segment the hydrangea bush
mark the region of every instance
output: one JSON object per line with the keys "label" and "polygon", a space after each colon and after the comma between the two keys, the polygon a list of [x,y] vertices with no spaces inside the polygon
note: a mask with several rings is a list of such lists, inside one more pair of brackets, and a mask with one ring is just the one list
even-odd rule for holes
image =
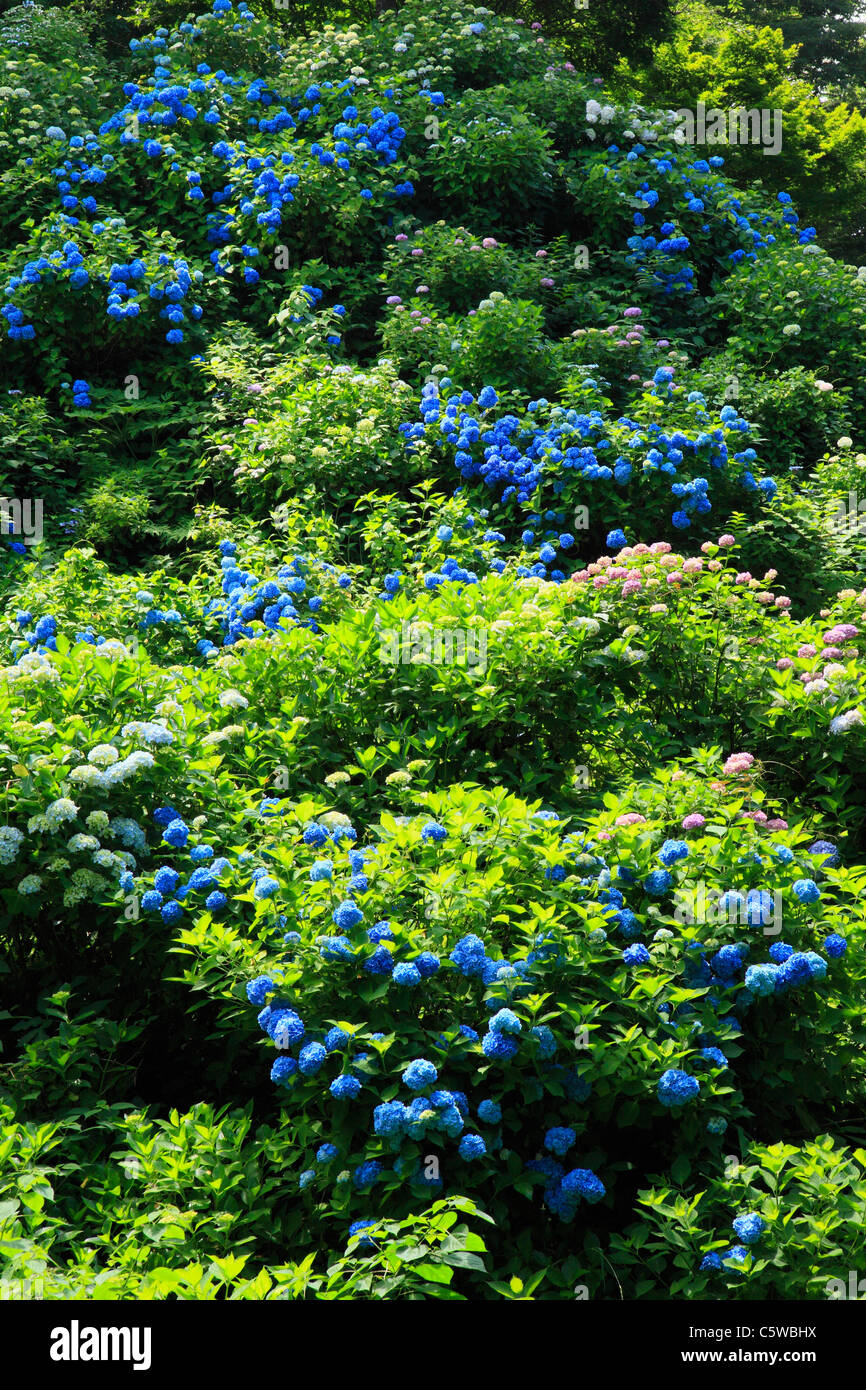
{"label": "hydrangea bush", "polygon": [[77,19],[27,6],[0,26],[15,83],[0,98],[18,144],[0,143],[4,496],[44,501],[43,533],[11,520],[0,537],[0,886],[4,965],[1,1235],[16,1278],[44,1277],[52,1296],[177,1298],[819,1298],[862,1247],[863,1152],[845,1146],[862,1107],[864,761],[863,552],[859,521],[862,277],[828,257],[783,188],[734,186],[723,163],[679,143],[675,117],[577,72],[537,29],[479,7],[408,4],[373,21],[297,36],[226,0],[207,13],[69,63]]}

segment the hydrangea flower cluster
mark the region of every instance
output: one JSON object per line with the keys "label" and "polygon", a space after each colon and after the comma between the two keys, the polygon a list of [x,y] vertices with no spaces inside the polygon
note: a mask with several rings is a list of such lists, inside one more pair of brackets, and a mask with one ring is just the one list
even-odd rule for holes
{"label": "hydrangea flower cluster", "polygon": [[[677,504],[670,520],[679,529],[690,527],[692,517],[710,512],[709,479],[698,474],[700,469],[723,471],[738,477],[747,490],[759,489],[771,500],[777,487],[770,477],[756,483],[750,468],[758,456],[751,446],[738,447],[737,436],[749,435],[751,427],[730,404],[723,407],[714,423],[700,391],[688,394],[689,425],[665,427],[657,423],[646,425],[627,417],[609,421],[598,407],[583,410],[530,402],[528,418],[522,420],[511,412],[489,418],[498,402],[496,391],[486,386],[475,399],[470,391],[451,394],[443,404],[437,381],[429,381],[422,390],[419,424],[407,423],[400,427],[410,450],[423,437],[440,444],[464,480],[480,480],[505,503],[513,496],[519,504],[530,504],[544,488],[555,497],[577,484],[602,483],[624,489],[634,478],[647,481],[659,476],[670,479],[669,489]],[[674,402],[670,368],[659,368],[651,391],[660,403]],[[587,395],[597,390],[597,382],[587,377],[582,386]]]}

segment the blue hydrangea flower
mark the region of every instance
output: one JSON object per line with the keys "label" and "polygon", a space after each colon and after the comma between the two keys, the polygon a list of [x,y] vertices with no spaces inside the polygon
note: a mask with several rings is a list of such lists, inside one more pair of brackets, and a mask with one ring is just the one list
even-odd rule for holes
{"label": "blue hydrangea flower", "polygon": [[267,996],[275,991],[274,981],[268,975],[261,975],[248,982],[246,988],[247,997],[250,1003],[260,1006],[267,1002]]}
{"label": "blue hydrangea flower", "polygon": [[395,984],[405,987],[414,987],[421,983],[422,976],[416,966],[410,963],[403,962],[395,966],[392,977]]}
{"label": "blue hydrangea flower", "polygon": [[298,1069],[298,1065],[295,1059],[287,1056],[281,1056],[275,1060],[270,1072],[271,1080],[277,1085],[287,1085]]}
{"label": "blue hydrangea flower", "polygon": [[382,1164],[376,1160],[368,1160],[357,1167],[353,1174],[353,1182],[356,1188],[360,1190],[372,1187],[378,1180],[382,1171]]}
{"label": "blue hydrangea flower", "polygon": [[814,856],[819,856],[824,862],[824,866],[835,866],[839,860],[839,852],[836,846],[831,842],[823,840],[816,840],[809,848],[809,853]]}
{"label": "blue hydrangea flower", "polygon": [[168,866],[163,866],[159,868],[154,876],[154,886],[161,894],[170,894],[174,892],[180,880],[180,874],[174,869]]}
{"label": "blue hydrangea flower", "polygon": [[793,883],[792,890],[799,901],[808,904],[816,902],[820,899],[821,895],[820,889],[815,881],[811,879],[799,879]]}
{"label": "blue hydrangea flower", "polygon": [[588,1204],[593,1205],[599,1201],[605,1196],[606,1190],[603,1183],[590,1169],[575,1169],[565,1175],[560,1182],[563,1192],[570,1196],[583,1198]]}
{"label": "blue hydrangea flower", "polygon": [[734,1232],[744,1244],[749,1245],[758,1241],[766,1228],[766,1224],[760,1215],[753,1213],[748,1213],[735,1218],[732,1224]]}
{"label": "blue hydrangea flower", "polygon": [[684,1105],[697,1097],[700,1092],[700,1085],[698,1081],[687,1073],[679,1069],[672,1068],[665,1071],[658,1081],[657,1090],[658,1098],[663,1105],[669,1108],[674,1108]]}
{"label": "blue hydrangea flower", "polygon": [[544,1140],[544,1146],[558,1157],[563,1158],[576,1141],[576,1134],[574,1130],[568,1127],[553,1127],[547,1131]]}
{"label": "blue hydrangea flower", "polygon": [[299,1069],[304,1075],[312,1076],[321,1068],[328,1055],[324,1046],[316,1041],[304,1047],[299,1054]]}
{"label": "blue hydrangea flower", "polygon": [[489,1028],[491,1032],[506,1034],[519,1034],[522,1030],[522,1022],[510,1009],[502,1008],[490,1019]]}
{"label": "blue hydrangea flower", "polygon": [[745,986],[748,991],[760,998],[769,998],[771,994],[776,994],[776,978],[778,974],[777,966],[771,965],[751,965],[745,974]]}
{"label": "blue hydrangea flower", "polygon": [[305,1028],[298,1014],[292,1009],[278,1007],[272,1009],[267,1019],[266,1030],[277,1048],[287,1050],[302,1040],[305,1035]]}
{"label": "blue hydrangea flower", "polygon": [[373,1113],[374,1123],[374,1131],[377,1135],[385,1137],[392,1137],[406,1133],[412,1113],[400,1101],[391,1101],[376,1106]]}
{"label": "blue hydrangea flower", "polygon": [[505,1033],[491,1031],[485,1033],[481,1041],[482,1050],[485,1056],[492,1060],[505,1061],[514,1056],[518,1050],[519,1044],[517,1039]]}
{"label": "blue hydrangea flower", "polygon": [[375,1226],[377,1223],[373,1220],[357,1220],[350,1225],[349,1232],[350,1241],[353,1237],[358,1236],[356,1249],[360,1252],[375,1249],[375,1242],[371,1237],[358,1234],[361,1232]]}
{"label": "blue hydrangea flower", "polygon": [[162,838],[171,846],[177,848],[182,848],[186,845],[189,835],[189,828],[180,817],[172,820],[166,825]]}
{"label": "blue hydrangea flower", "polygon": [[441,842],[448,838],[448,832],[446,828],[439,823],[431,821],[424,825],[422,829],[422,839],[437,842]]}
{"label": "blue hydrangea flower", "polygon": [[425,1059],[416,1059],[404,1070],[402,1077],[403,1083],[411,1090],[419,1092],[432,1085],[437,1080],[438,1074],[436,1067],[429,1061]]}
{"label": "blue hydrangea flower", "polygon": [[645,892],[654,897],[662,897],[669,889],[673,881],[671,874],[664,870],[653,870],[644,881]]}
{"label": "blue hydrangea flower", "polygon": [[687,857],[690,852],[688,844],[681,840],[669,840],[665,841],[660,850],[658,857],[665,866],[669,867],[679,859]]}
{"label": "blue hydrangea flower", "polygon": [[479,1118],[486,1123],[497,1124],[501,1121],[502,1113],[500,1105],[496,1102],[487,1098],[479,1104],[477,1113]]}
{"label": "blue hydrangea flower", "polygon": [[329,1088],[330,1094],[337,1099],[354,1099],[359,1093],[361,1089],[361,1083],[357,1078],[351,1075],[346,1074],[338,1077],[332,1082]]}
{"label": "blue hydrangea flower", "polygon": [[336,925],[343,931],[348,931],[363,920],[363,913],[352,900],[346,899],[333,911],[332,918]]}
{"label": "blue hydrangea flower", "polygon": [[651,959],[650,953],[644,945],[640,943],[635,943],[626,948],[622,953],[622,959],[625,964],[629,966],[636,966],[650,963]]}
{"label": "blue hydrangea flower", "polygon": [[486,1144],[482,1136],[475,1134],[466,1134],[459,1140],[458,1149],[459,1156],[466,1161],[472,1161],[483,1157],[487,1151]]}
{"label": "blue hydrangea flower", "polygon": [[481,976],[486,960],[486,951],[483,941],[477,936],[469,934],[457,942],[451,954],[450,959],[462,974],[468,977]]}

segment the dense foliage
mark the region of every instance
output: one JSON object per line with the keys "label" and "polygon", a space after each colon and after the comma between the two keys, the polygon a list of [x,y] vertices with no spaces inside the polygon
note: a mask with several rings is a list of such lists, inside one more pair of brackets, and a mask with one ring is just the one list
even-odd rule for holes
{"label": "dense foliage", "polygon": [[829,146],[859,151],[864,121],[785,75],[786,158],[684,145],[676,112],[707,95],[773,104],[788,61],[781,38],[763,30],[770,66],[731,78],[742,28],[700,54],[681,27],[637,69],[602,79],[519,14],[416,0],[363,22],[319,27],[215,0],[210,14],[176,21],[172,7],[123,49],[74,8],[17,7],[0,16],[0,242],[3,505],[0,635],[0,1245],[7,1281],[54,1298],[825,1298],[864,1254],[864,891],[866,863],[863,475],[865,276],[823,248],[854,227],[861,186],[807,223],[798,196]]}

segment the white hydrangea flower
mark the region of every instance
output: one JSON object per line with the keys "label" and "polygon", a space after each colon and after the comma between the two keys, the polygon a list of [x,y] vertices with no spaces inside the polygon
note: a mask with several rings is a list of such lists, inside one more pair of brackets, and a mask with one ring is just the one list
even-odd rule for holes
{"label": "white hydrangea flower", "polygon": [[79,833],[71,837],[67,844],[67,849],[74,853],[100,849],[100,841],[93,835]]}
{"label": "white hydrangea flower", "polygon": [[79,808],[70,798],[59,798],[45,807],[45,818],[52,827],[57,828],[62,823],[74,820],[78,814]]}
{"label": "white hydrangea flower", "polygon": [[96,648],[91,649],[95,652],[98,653],[99,657],[118,661],[127,659],[131,656],[131,652],[122,642],[117,639],[108,639]]}
{"label": "white hydrangea flower", "polygon": [[0,827],[0,865],[7,865],[14,861],[25,838],[23,833],[15,827],[5,825]]}
{"label": "white hydrangea flower", "polygon": [[98,744],[89,753],[89,761],[95,765],[101,767],[109,766],[117,762],[120,756],[118,750],[112,744]]}
{"label": "white hydrangea flower", "polygon": [[240,709],[247,708],[249,704],[248,699],[236,689],[232,688],[220,693],[218,701],[221,708],[236,708]]}
{"label": "white hydrangea flower", "polygon": [[90,789],[102,789],[108,786],[106,774],[95,766],[86,763],[72,769],[69,774],[69,780],[77,785]]}

